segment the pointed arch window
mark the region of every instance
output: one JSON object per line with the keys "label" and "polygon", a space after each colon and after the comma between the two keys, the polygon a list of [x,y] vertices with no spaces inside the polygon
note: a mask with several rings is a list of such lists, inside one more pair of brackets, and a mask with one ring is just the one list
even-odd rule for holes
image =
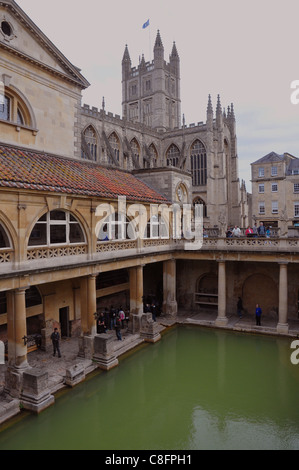
{"label": "pointed arch window", "polygon": [[92,126],[90,126],[85,130],[84,134],[85,140],[88,147],[91,158],[95,161],[97,160],[97,155],[98,145],[97,140],[96,133]]}
{"label": "pointed arch window", "polygon": [[193,201],[193,207],[198,204],[203,206],[203,217],[207,217],[207,207],[205,202],[202,198],[198,197],[196,197]]}
{"label": "pointed arch window", "polygon": [[203,144],[200,140],[196,140],[191,147],[191,168],[192,182],[193,186],[203,186],[207,184],[207,159],[205,146]]}
{"label": "pointed arch window", "polygon": [[29,247],[36,246],[67,245],[74,244],[85,243],[85,236],[80,224],[76,218],[70,213],[66,211],[54,210],[43,215],[35,225],[31,233],[28,244]]}
{"label": "pointed arch window", "polygon": [[140,162],[140,147],[136,139],[134,138],[131,142],[131,146],[132,152],[134,157],[137,162]]}
{"label": "pointed arch window", "polygon": [[[115,157],[118,162],[120,159],[120,143],[118,138],[114,131],[110,136],[109,138],[109,142]],[[110,163],[113,163],[111,160]]]}
{"label": "pointed arch window", "polygon": [[[149,148],[149,154],[150,152],[151,159],[153,163],[153,167],[157,167],[158,157],[158,153],[156,148],[154,144],[151,144]],[[149,168],[149,163],[148,166]]]}
{"label": "pointed arch window", "polygon": [[178,167],[179,163],[180,153],[178,147],[174,144],[172,144],[169,148],[166,155],[167,162],[167,166],[169,166]]}

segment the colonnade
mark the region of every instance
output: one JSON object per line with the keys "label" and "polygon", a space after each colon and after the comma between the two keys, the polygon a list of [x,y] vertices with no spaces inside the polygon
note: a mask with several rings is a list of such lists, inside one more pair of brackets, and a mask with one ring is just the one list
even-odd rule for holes
{"label": "colonnade", "polygon": [[[15,374],[19,374],[28,367],[26,343],[23,339],[27,336],[26,319],[26,288],[22,288],[8,292],[7,299],[8,364],[8,368]],[[81,335],[93,337],[96,333],[96,280],[97,274],[91,274],[80,279],[81,315]],[[163,262],[163,312],[175,316],[177,312],[176,289],[176,259],[171,259]],[[276,331],[281,334],[287,334],[289,329],[287,316],[288,308],[288,283],[287,262],[279,262],[279,317]],[[140,317],[143,313],[143,264],[133,267],[129,268],[130,282],[130,312]],[[218,260],[218,313],[215,326],[226,326],[228,322],[227,312],[226,265],[226,260]]]}
{"label": "colonnade", "polygon": [[[287,269],[288,263],[283,261],[278,263],[279,265],[279,298],[278,317],[277,332],[281,334],[287,334],[289,330],[287,315],[288,311],[288,278]],[[226,287],[226,260],[218,260],[218,314],[215,323],[216,326],[227,326],[228,320],[226,313],[226,304],[227,300]]]}

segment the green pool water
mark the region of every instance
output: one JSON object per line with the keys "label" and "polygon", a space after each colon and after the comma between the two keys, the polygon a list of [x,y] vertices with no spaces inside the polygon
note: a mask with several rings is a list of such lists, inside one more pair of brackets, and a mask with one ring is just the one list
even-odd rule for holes
{"label": "green pool water", "polygon": [[59,395],[54,405],[38,416],[27,414],[17,422],[0,432],[0,450],[57,450],[61,449],[70,450],[161,450],[226,449],[299,449],[299,365],[292,365],[290,358],[291,352],[289,339],[241,334],[224,331],[192,327],[178,327],[167,332],[159,343],[144,346],[120,361],[120,365],[111,371],[99,373],[73,389]]}

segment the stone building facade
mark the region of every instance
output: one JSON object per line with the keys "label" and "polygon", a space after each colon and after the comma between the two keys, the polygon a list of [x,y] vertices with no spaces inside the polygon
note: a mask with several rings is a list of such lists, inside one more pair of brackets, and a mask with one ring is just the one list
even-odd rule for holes
{"label": "stone building facade", "polygon": [[281,236],[298,236],[299,232],[299,159],[287,152],[282,155],[272,152],[267,155],[259,159],[251,164],[252,176],[252,208],[254,220],[258,223],[263,222],[265,226],[270,226],[274,229],[278,229]]}
{"label": "stone building facade", "polygon": [[[205,121],[187,125],[181,119],[180,80],[180,61],[176,45],[173,45],[169,63],[164,60],[164,48],[159,30],[154,47],[154,61],[145,63],[144,56],[137,67],[132,67],[128,46],[126,45],[122,63],[123,118],[106,112],[104,100],[101,110],[84,105],[81,111],[82,138],[83,144],[82,156],[88,159],[138,172],[138,178],[145,178],[149,182],[148,169],[159,168],[161,176],[165,170],[165,180],[169,168],[175,168],[177,176],[181,171],[180,183],[174,182],[171,200],[178,202],[177,190],[180,184],[184,185],[186,200],[190,203],[202,203],[205,207],[205,227],[210,228],[217,227],[222,234],[228,225],[239,225],[245,227],[248,222],[248,210],[245,185],[239,181],[236,127],[236,122],[233,103],[228,107],[227,111],[223,109],[218,95],[215,112],[209,95]],[[150,183],[159,191],[163,191],[163,185],[153,177]]]}
{"label": "stone building facade", "polygon": [[[132,69],[127,46],[123,61],[123,118],[106,112],[104,102],[101,110],[81,104],[82,91],[90,84],[81,74],[44,35],[14,0],[1,0],[0,5],[0,76],[2,83],[0,110],[0,341],[6,342],[7,390],[17,395],[22,387],[22,375],[29,367],[30,350],[27,340],[30,335],[40,334],[44,349],[49,347],[50,333],[56,325],[64,336],[79,336],[79,353],[92,359],[96,327],[96,314],[106,306],[125,303],[136,331],[143,315],[144,299],[151,298],[158,300],[163,313],[175,317],[178,311],[195,313],[210,312],[214,319],[213,326],[227,326],[229,315],[234,315],[238,296],[244,296],[244,309],[251,316],[256,301],[262,302],[265,318],[272,316],[277,325],[277,333],[288,334],[290,322],[297,319],[299,293],[298,256],[299,242],[295,239],[275,239],[270,246],[265,240],[227,239],[222,236],[228,224],[247,225],[248,211],[245,185],[239,182],[236,128],[233,104],[224,112],[218,96],[215,113],[209,96],[205,122],[187,126],[180,122],[179,57],[175,46],[169,64],[165,63],[161,35],[157,35],[153,64],[142,63]],[[214,237],[205,238],[201,249],[194,250],[183,240],[149,235],[148,225],[151,220],[150,204],[173,204],[203,202],[206,209],[204,223],[207,228],[216,228]],[[105,208],[112,206],[119,217],[118,198],[121,194],[133,213],[142,204],[146,216],[145,237],[116,239],[110,234],[111,225],[121,227],[121,218],[111,219]],[[132,111],[137,100],[138,112]],[[96,230],[101,221],[103,230]]]}

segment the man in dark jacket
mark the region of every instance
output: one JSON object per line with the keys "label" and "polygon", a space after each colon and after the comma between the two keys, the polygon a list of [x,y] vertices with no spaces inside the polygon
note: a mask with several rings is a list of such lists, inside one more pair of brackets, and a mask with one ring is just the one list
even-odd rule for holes
{"label": "man in dark jacket", "polygon": [[57,328],[55,328],[53,333],[51,334],[51,338],[53,346],[53,356],[57,355],[56,354],[56,350],[58,353],[58,357],[61,358],[60,347],[60,336]]}

